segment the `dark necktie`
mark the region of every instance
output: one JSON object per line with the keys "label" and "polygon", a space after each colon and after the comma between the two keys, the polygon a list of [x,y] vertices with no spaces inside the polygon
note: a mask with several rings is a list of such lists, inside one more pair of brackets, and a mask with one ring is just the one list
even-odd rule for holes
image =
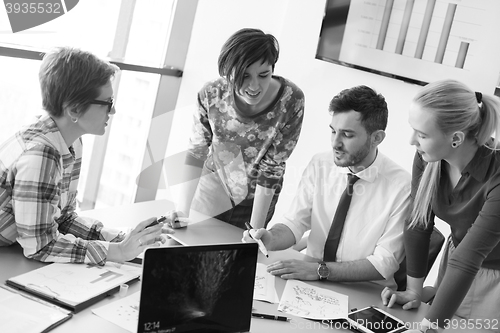
{"label": "dark necktie", "polygon": [[334,216],[330,230],[327,238],[325,243],[323,260],[328,262],[329,261],[331,262],[336,260],[336,253],[338,248],[339,242],[344,225],[346,217],[350,204],[353,192],[354,183],[360,178],[350,173],[348,175],[348,183],[346,188],[341,196],[336,212]]}

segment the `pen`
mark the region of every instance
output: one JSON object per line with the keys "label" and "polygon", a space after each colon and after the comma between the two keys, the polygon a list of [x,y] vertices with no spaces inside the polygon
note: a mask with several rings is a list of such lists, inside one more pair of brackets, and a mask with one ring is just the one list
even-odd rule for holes
{"label": "pen", "polygon": [[166,218],[165,216],[164,216],[162,216],[158,218],[152,222],[147,226],[145,227],[148,228],[154,226],[167,219]]}
{"label": "pen", "polygon": [[271,315],[267,314],[256,313],[252,313],[252,316],[255,317],[263,319],[267,319],[281,321],[289,321],[290,319],[290,318],[282,316]]}
{"label": "pen", "polygon": [[265,246],[261,240],[260,239],[256,239],[252,236],[251,231],[254,230],[251,225],[247,222],[245,222],[246,227],[249,232],[250,237],[256,241],[258,243],[260,251],[267,257],[269,257],[268,254],[267,250]]}

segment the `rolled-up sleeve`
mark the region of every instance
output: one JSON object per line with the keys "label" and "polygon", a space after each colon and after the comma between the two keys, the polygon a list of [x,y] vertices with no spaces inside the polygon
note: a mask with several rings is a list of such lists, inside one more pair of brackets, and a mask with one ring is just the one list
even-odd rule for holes
{"label": "rolled-up sleeve", "polygon": [[[100,222],[90,223],[73,212],[74,208],[63,209],[67,214],[63,215],[60,208],[62,172],[62,167],[59,154],[55,149],[44,145],[37,145],[23,153],[16,164],[15,173],[15,185],[13,186],[12,199],[18,236],[17,240],[23,248],[25,257],[47,262],[63,262],[104,264],[107,256],[109,241],[119,241],[124,237],[120,232],[102,233],[102,226]],[[83,239],[77,236],[87,237],[94,240]]]}
{"label": "rolled-up sleeve", "polygon": [[313,164],[311,160],[304,171],[295,196],[289,209],[280,222],[289,227],[293,234],[297,243],[301,240],[305,232],[311,229],[311,222],[314,186],[314,177],[315,172]]}
{"label": "rolled-up sleeve", "polygon": [[[428,257],[428,251],[430,242],[430,238],[433,230],[435,213],[431,213],[430,222],[426,228],[419,226],[408,228],[409,222],[409,216],[406,222],[406,226],[404,232],[404,239],[407,262],[407,274],[412,277],[419,278],[425,277],[427,269]],[[416,195],[422,175],[425,169],[426,163],[418,153],[415,153],[412,169],[411,197],[411,201],[413,201]]]}
{"label": "rolled-up sleeve", "polygon": [[393,204],[392,212],[390,215],[384,231],[382,235],[379,239],[374,250],[373,254],[368,256],[367,258],[384,278],[387,279],[391,278],[395,272],[399,269],[399,265],[404,257],[404,247],[403,234],[405,222],[408,216],[410,200],[410,186],[402,186],[395,197],[396,199]]}

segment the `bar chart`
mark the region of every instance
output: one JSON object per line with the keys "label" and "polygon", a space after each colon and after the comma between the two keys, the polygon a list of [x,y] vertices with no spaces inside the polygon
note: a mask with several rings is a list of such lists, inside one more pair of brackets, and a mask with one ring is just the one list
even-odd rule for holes
{"label": "bar chart", "polygon": [[[348,5],[348,14],[342,16],[343,23],[333,17],[328,20],[329,26],[344,26],[343,35],[339,38],[337,33],[335,42],[329,41],[331,45],[341,43],[337,59],[333,59],[328,53],[328,42],[323,43],[324,47],[318,49],[317,58],[339,63],[393,77],[405,79],[414,83],[424,84],[439,79],[454,78],[487,91],[493,91],[498,81],[500,70],[500,20],[496,19],[500,11],[500,1],[496,0],[351,0]],[[327,38],[327,30],[322,31],[320,43]],[[328,0],[327,3],[335,2],[340,0]]]}
{"label": "bar chart", "polygon": [[[437,0],[429,0],[417,2],[413,0],[398,1],[394,0],[387,0],[383,11],[379,11],[374,20],[380,26],[375,48],[381,50],[392,51],[397,54],[412,56],[416,58],[430,60],[442,65],[447,55],[447,64],[452,65],[458,68],[464,68],[470,43],[479,39],[479,33],[482,23],[479,18],[483,17],[482,13],[485,9],[477,7],[460,6],[456,3],[439,2],[436,6]],[[428,52],[424,58],[424,51]]]}

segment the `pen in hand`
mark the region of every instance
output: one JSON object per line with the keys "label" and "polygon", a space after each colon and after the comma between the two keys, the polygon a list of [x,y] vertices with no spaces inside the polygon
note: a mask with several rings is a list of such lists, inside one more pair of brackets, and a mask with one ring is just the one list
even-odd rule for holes
{"label": "pen in hand", "polygon": [[152,222],[148,225],[145,227],[148,228],[154,226],[166,220],[166,217],[164,216],[162,216],[158,218]]}
{"label": "pen in hand", "polygon": [[260,239],[255,239],[251,233],[252,230],[254,230],[251,225],[247,222],[245,222],[245,225],[248,231],[250,237],[256,241],[258,243],[260,251],[267,257],[269,257],[266,247]]}
{"label": "pen in hand", "polygon": [[290,318],[282,316],[271,315],[267,314],[256,313],[252,313],[252,316],[258,318],[264,319],[268,319],[280,321],[289,321],[290,319]]}

